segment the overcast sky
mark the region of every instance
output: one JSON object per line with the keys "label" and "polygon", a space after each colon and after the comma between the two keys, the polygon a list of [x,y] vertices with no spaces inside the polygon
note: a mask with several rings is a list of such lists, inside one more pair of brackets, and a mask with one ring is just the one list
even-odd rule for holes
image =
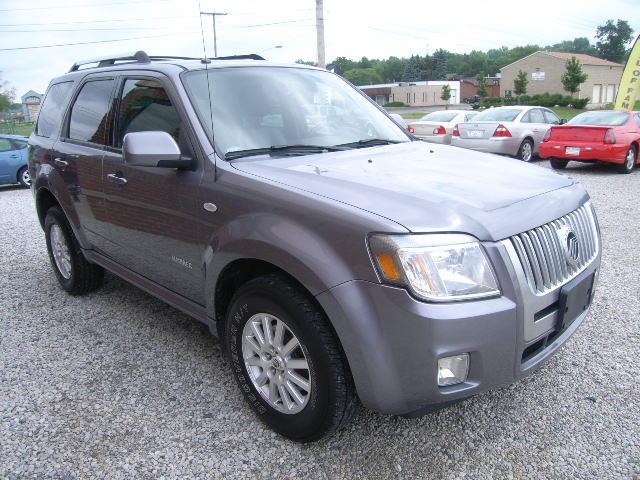
{"label": "overcast sky", "polygon": [[[190,0],[0,0],[0,70],[4,79],[17,89],[18,97],[31,89],[43,93],[51,78],[66,72],[75,60],[141,50],[157,55],[203,56],[199,10],[227,12],[229,16],[217,18],[218,54],[260,53],[268,59],[291,62],[297,59],[314,60],[316,56],[315,24],[315,2],[311,0],[258,0],[230,1]],[[592,40],[597,26],[610,18],[627,19],[637,34],[640,30],[640,0],[542,0],[522,2],[485,3],[474,0],[403,2],[351,0],[325,0],[325,30],[327,62],[337,56],[378,58],[430,53],[439,48],[460,52],[534,43],[545,45],[584,35]],[[211,17],[202,17],[208,56],[214,56]],[[123,39],[128,40],[105,43],[11,50],[17,48]]]}

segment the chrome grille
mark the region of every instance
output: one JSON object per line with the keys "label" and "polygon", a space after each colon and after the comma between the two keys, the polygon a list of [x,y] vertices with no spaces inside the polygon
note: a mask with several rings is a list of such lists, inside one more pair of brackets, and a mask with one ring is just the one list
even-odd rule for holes
{"label": "chrome grille", "polygon": [[[554,221],[528,231],[512,236],[509,240],[514,248],[523,270],[528,284],[536,294],[543,294],[565,283],[577,275],[589,265],[597,255],[599,247],[599,241],[594,214],[589,201],[576,210]],[[571,238],[573,244],[577,239],[578,247],[578,258],[572,260],[562,239],[563,232],[572,232],[575,238]]]}

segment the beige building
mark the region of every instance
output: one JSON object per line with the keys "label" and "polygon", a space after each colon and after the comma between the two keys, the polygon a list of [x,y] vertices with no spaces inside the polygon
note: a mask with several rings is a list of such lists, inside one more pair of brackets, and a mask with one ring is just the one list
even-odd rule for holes
{"label": "beige building", "polygon": [[[460,81],[420,81],[416,82],[405,82],[389,84],[367,85],[357,87],[368,95],[375,101],[381,105],[391,102],[402,102],[409,106],[443,106],[449,104],[455,105],[460,103]],[[447,102],[441,99],[443,85],[448,85],[451,93],[451,99]]]}
{"label": "beige building", "polygon": [[592,106],[614,102],[624,66],[623,65],[589,55],[561,52],[539,51],[501,68],[501,96],[513,96],[514,82],[519,70],[526,72],[529,80],[527,87],[527,94],[532,95],[546,93],[568,95],[562,84],[561,79],[566,70],[566,61],[574,55],[581,64],[583,71],[589,76],[581,86],[575,97],[582,98],[588,97]]}

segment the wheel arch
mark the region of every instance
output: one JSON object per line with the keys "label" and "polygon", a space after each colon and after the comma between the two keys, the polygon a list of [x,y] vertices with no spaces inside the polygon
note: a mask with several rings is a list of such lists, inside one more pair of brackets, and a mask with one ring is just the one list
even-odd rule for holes
{"label": "wheel arch", "polygon": [[60,203],[50,190],[44,187],[38,189],[35,196],[36,211],[41,227],[44,228],[46,213],[51,207],[56,205],[60,207]]}

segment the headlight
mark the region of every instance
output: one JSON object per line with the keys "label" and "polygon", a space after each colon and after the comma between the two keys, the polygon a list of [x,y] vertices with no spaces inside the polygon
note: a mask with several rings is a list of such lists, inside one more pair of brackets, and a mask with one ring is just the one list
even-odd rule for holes
{"label": "headlight", "polygon": [[461,234],[386,235],[376,234],[369,237],[369,247],[378,272],[382,280],[388,283],[407,287],[417,296],[426,300],[439,302],[482,298],[499,295],[500,291],[491,266],[479,242],[473,237]]}

